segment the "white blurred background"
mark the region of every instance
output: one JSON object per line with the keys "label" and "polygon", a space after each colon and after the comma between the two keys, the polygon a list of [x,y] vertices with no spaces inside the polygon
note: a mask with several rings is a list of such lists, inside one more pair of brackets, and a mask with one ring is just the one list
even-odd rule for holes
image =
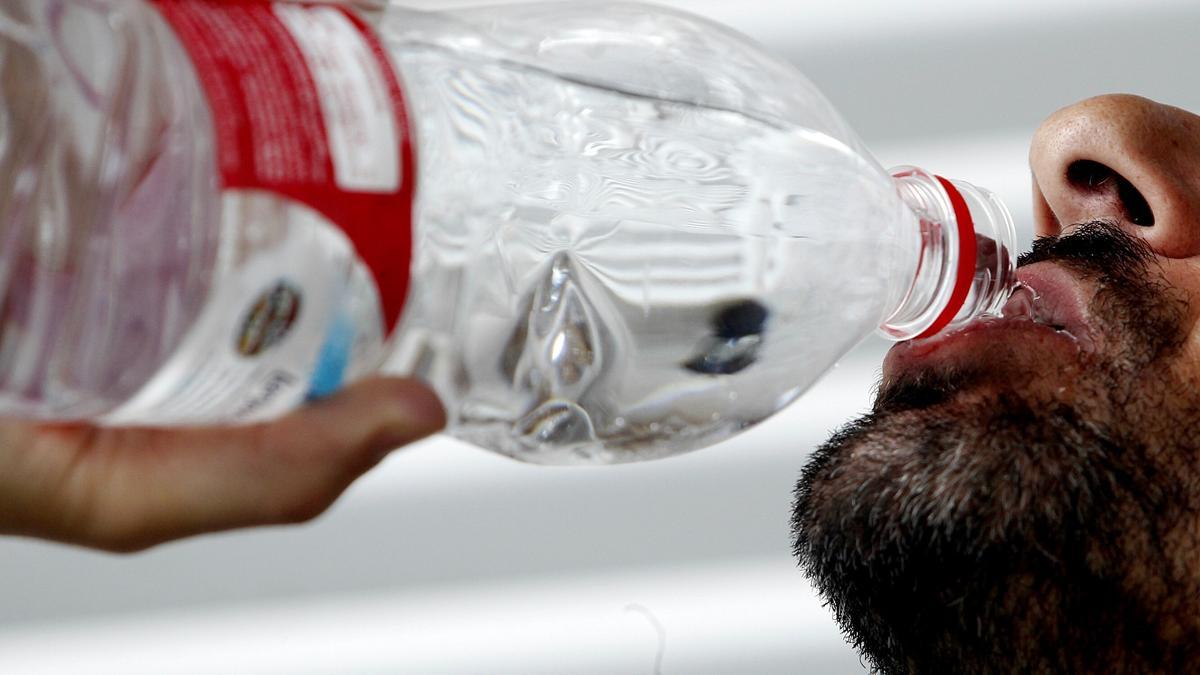
{"label": "white blurred background", "polygon": [[[874,340],[865,344],[792,408],[755,430],[716,448],[659,463],[602,469],[546,469],[525,466],[440,438],[397,454],[352,490],[330,513],[312,525],[205,537],[129,558],[22,540],[0,540],[0,673],[297,673],[762,675],[861,673],[863,668],[789,556],[789,493],[806,456],[829,432],[867,406],[884,345]],[[1030,235],[1027,141],[1040,119],[1058,107],[1094,94],[1124,90],[1199,110],[1200,6],[1192,0],[996,0],[905,2],[890,0],[676,0],[670,3],[729,23],[795,60],[841,109],[885,166],[905,162],[992,188],[1010,204],[1025,244]],[[425,10],[480,3],[401,0]]]}

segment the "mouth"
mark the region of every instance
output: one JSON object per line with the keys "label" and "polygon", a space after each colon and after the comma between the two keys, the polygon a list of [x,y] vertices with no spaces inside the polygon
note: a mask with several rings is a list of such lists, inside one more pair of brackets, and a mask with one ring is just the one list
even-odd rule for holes
{"label": "mouth", "polygon": [[1093,353],[1096,349],[1096,336],[1088,309],[1093,292],[1065,268],[1048,261],[1019,268],[1016,272],[1018,287],[998,316],[984,316],[956,329],[927,338],[898,344],[889,352],[884,364],[884,378],[889,379],[906,371],[929,368],[938,364],[954,366],[975,365],[999,365],[999,360],[1019,358],[1044,361],[1049,358],[1077,358],[1082,353]]}
{"label": "mouth", "polygon": [[1095,351],[1095,341],[1088,311],[1088,306],[1093,294],[1077,279],[1063,267],[1050,263],[1039,263],[1016,270],[1018,288],[1001,312],[1002,320],[1031,321],[1036,324],[1049,327],[1075,340],[1083,351]]}

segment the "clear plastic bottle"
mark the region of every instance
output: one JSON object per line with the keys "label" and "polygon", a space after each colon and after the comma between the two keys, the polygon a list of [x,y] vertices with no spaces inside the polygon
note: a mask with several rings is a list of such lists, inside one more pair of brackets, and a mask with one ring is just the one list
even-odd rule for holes
{"label": "clear plastic bottle", "polygon": [[339,5],[190,0],[7,0],[0,8],[0,407],[6,415],[125,424],[244,422],[270,417],[373,371],[412,374],[431,382],[448,408],[453,435],[515,458],[540,463],[610,463],[667,456],[718,442],[780,410],[872,330],[900,341],[961,324],[1001,306],[1012,288],[1013,227],[1003,204],[985,190],[908,167],[884,172],[821,94],[796,70],[730,29],[666,8],[611,2],[545,3],[427,14],[386,3]]}

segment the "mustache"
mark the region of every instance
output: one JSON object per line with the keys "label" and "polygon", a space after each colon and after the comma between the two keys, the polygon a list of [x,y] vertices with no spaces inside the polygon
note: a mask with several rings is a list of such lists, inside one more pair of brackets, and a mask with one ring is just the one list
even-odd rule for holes
{"label": "mustache", "polygon": [[1155,254],[1146,242],[1127,233],[1115,221],[1103,220],[1095,220],[1072,226],[1066,234],[1041,237],[1034,240],[1031,250],[1019,256],[1016,266],[1020,267],[1046,261],[1061,263],[1081,274],[1098,278],[1105,284],[1133,285],[1146,277],[1150,266],[1155,259]]}

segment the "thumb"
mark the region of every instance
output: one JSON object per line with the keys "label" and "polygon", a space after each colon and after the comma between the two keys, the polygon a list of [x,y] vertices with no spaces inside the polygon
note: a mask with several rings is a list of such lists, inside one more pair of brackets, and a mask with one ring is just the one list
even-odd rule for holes
{"label": "thumb", "polygon": [[353,481],[375,465],[392,450],[435,433],[445,425],[445,413],[433,391],[413,380],[379,378],[361,382],[333,397],[307,406],[276,421],[252,426],[184,429],[93,429],[90,457],[103,458],[103,473],[80,482],[92,484],[87,544],[115,550],[139,550],[161,542],[201,533],[256,525],[306,522],[326,510]]}

